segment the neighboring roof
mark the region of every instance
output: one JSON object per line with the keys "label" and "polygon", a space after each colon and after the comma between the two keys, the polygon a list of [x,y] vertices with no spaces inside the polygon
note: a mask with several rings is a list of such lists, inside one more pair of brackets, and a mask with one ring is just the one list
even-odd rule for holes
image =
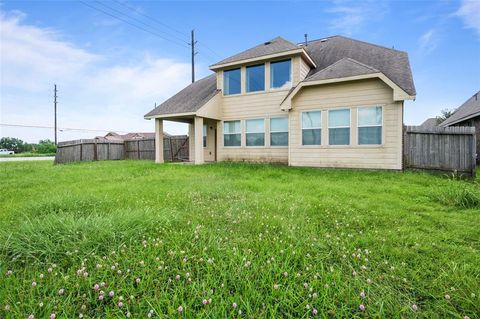
{"label": "neighboring roof", "polygon": [[[307,77],[307,82],[315,74],[321,71],[342,59],[349,58],[361,63],[367,68],[372,68],[379,71],[410,95],[416,95],[416,92],[407,53],[402,51],[387,48],[357,40],[352,39],[341,36],[334,36],[325,39],[310,41],[307,46],[303,46],[306,51],[316,64],[317,68],[311,70]],[[343,76],[350,76],[354,75],[345,70]],[[352,71],[353,73],[359,71]]]}
{"label": "neighboring roof", "polygon": [[428,128],[436,127],[438,126],[438,122],[437,118],[429,118],[426,120],[421,124],[420,125],[421,127]]}
{"label": "neighboring roof", "polygon": [[367,74],[376,73],[380,72],[380,71],[350,58],[343,58],[329,66],[307,77],[304,81],[312,81],[346,77]]}
{"label": "neighboring roof", "polygon": [[158,115],[169,114],[191,113],[196,111],[199,109],[214,96],[220,91],[216,89],[216,74],[212,74],[191,84],[167,100],[145,115],[146,118]]}
{"label": "neighboring roof", "polygon": [[[114,140],[119,141],[137,139],[150,139],[155,138],[155,133],[153,132],[135,132],[123,134],[119,134],[115,132],[110,132],[103,136],[99,136],[95,137],[95,139],[100,140]],[[164,136],[168,137],[172,135],[165,132],[164,131]]]}
{"label": "neighboring roof", "polygon": [[480,115],[480,91],[476,93],[457,109],[453,114],[440,124],[440,126],[447,126],[456,124],[463,121]]}
{"label": "neighboring roof", "polygon": [[215,66],[238,61],[255,58],[272,54],[280,53],[282,52],[299,49],[299,46],[280,37],[278,37],[237,54],[227,58],[210,66],[215,68]]}

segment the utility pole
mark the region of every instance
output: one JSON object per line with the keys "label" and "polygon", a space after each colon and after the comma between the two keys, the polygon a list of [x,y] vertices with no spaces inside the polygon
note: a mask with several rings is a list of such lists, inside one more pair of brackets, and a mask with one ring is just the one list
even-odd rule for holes
{"label": "utility pole", "polygon": [[191,59],[192,77],[192,83],[196,82],[195,81],[195,66],[194,68],[195,62],[195,54],[196,56],[197,52],[195,52],[195,45],[197,42],[194,37],[194,30],[192,30],[191,33]]}
{"label": "utility pole", "polygon": [[54,85],[54,142],[56,146],[57,144],[57,87],[55,83]]}

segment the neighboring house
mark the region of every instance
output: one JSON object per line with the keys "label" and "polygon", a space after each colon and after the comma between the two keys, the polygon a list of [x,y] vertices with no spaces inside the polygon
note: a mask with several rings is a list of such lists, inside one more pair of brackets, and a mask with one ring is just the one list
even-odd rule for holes
{"label": "neighboring house", "polygon": [[[115,132],[110,132],[103,136],[99,136],[95,137],[95,139],[100,140],[107,140],[122,141],[127,140],[146,139],[151,139],[155,138],[155,133],[151,132],[147,133],[135,133],[119,134]],[[168,133],[164,132],[164,137],[166,137],[170,136]]]}
{"label": "neighboring house", "polygon": [[[190,149],[190,160],[195,162],[232,160],[237,161],[277,162],[297,166],[402,169],[402,137],[404,100],[413,100],[416,94],[407,53],[340,36],[335,36],[298,45],[278,37],[209,66],[214,73],[190,85],[145,115],[145,119],[155,119],[157,151],[162,149],[163,120],[189,123]],[[163,162],[163,153],[156,151],[156,162]]]}
{"label": "neighboring house", "polygon": [[430,128],[437,127],[438,125],[438,119],[436,118],[429,118],[426,120],[421,124],[420,123],[420,127],[425,128]]}
{"label": "neighboring house", "polygon": [[460,126],[475,127],[476,133],[477,162],[480,162],[480,91],[478,91],[464,103],[458,108],[457,108],[453,114],[439,125],[443,127],[454,126]]}

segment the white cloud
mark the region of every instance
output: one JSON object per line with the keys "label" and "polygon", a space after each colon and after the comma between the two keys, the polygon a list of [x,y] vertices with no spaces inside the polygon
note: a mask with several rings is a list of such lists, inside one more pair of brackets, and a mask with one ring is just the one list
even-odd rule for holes
{"label": "white cloud", "polygon": [[432,29],[430,29],[421,35],[418,41],[421,54],[426,55],[430,53],[435,50],[438,44],[438,35],[436,30]]}
{"label": "white cloud", "polygon": [[335,18],[330,21],[330,27],[334,32],[338,32],[342,34],[349,35],[356,33],[367,24],[382,18],[386,12],[386,3],[379,1],[354,1],[338,0],[334,2],[334,6],[328,9],[327,12],[335,15]]}
{"label": "white cloud", "polygon": [[480,36],[480,1],[476,0],[463,0],[460,8],[456,13],[456,15],[462,17],[463,21],[467,28],[471,28],[475,30],[476,34]]}
{"label": "white cloud", "polygon": [[[92,53],[78,47],[62,39],[62,34],[55,30],[25,24],[23,13],[0,14],[1,67],[0,98],[0,123],[38,125],[52,125],[53,113],[53,84],[57,83],[59,88],[58,127],[65,127],[130,131],[154,131],[154,122],[144,120],[142,116],[152,108],[155,102],[161,102],[189,83],[190,73],[190,65],[186,63],[151,55],[147,53],[135,60],[130,58],[128,63],[110,61],[110,57]],[[0,136],[16,136],[28,141],[37,141],[41,138],[53,138],[53,130],[29,129],[19,129],[0,127]],[[81,132],[66,131],[59,134],[59,140],[90,137],[105,134],[101,132]],[[186,130],[185,126],[180,124],[165,124],[166,130],[175,134],[184,134]]]}

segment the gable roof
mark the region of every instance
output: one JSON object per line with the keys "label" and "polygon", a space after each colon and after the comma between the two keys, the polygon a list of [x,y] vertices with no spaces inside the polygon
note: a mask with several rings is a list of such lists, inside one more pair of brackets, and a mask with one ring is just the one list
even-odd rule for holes
{"label": "gable roof", "polygon": [[212,67],[243,60],[279,53],[299,49],[299,46],[293,43],[288,41],[281,37],[276,37],[276,38],[258,45],[254,47],[234,55],[218,62],[210,66]]}
{"label": "gable roof", "polygon": [[146,118],[153,117],[157,115],[181,113],[189,113],[197,111],[199,109],[214,96],[220,91],[216,89],[216,74],[212,74],[191,84],[155,108],[144,116]]}
{"label": "gable roof", "polygon": [[456,124],[463,121],[480,115],[480,91],[478,91],[463,104],[448,118],[439,125],[442,126],[447,126]]}
{"label": "gable roof", "polygon": [[350,58],[343,58],[325,68],[307,77],[304,81],[313,81],[330,79],[346,77],[359,75],[376,73],[380,72],[380,71]]}
{"label": "gable roof", "polygon": [[431,128],[436,127],[438,126],[438,122],[437,118],[428,118],[419,126],[426,128]]}
{"label": "gable roof", "polygon": [[[307,77],[307,79],[335,63],[344,58],[349,58],[361,63],[366,67],[376,69],[382,73],[407,93],[413,96],[416,92],[407,53],[402,51],[395,50],[353,39],[341,36],[333,36],[325,39],[311,41],[304,48],[317,65],[317,68],[311,70]],[[352,76],[356,74],[349,74],[347,69],[343,74],[345,76]],[[354,73],[356,69],[351,70]]]}

